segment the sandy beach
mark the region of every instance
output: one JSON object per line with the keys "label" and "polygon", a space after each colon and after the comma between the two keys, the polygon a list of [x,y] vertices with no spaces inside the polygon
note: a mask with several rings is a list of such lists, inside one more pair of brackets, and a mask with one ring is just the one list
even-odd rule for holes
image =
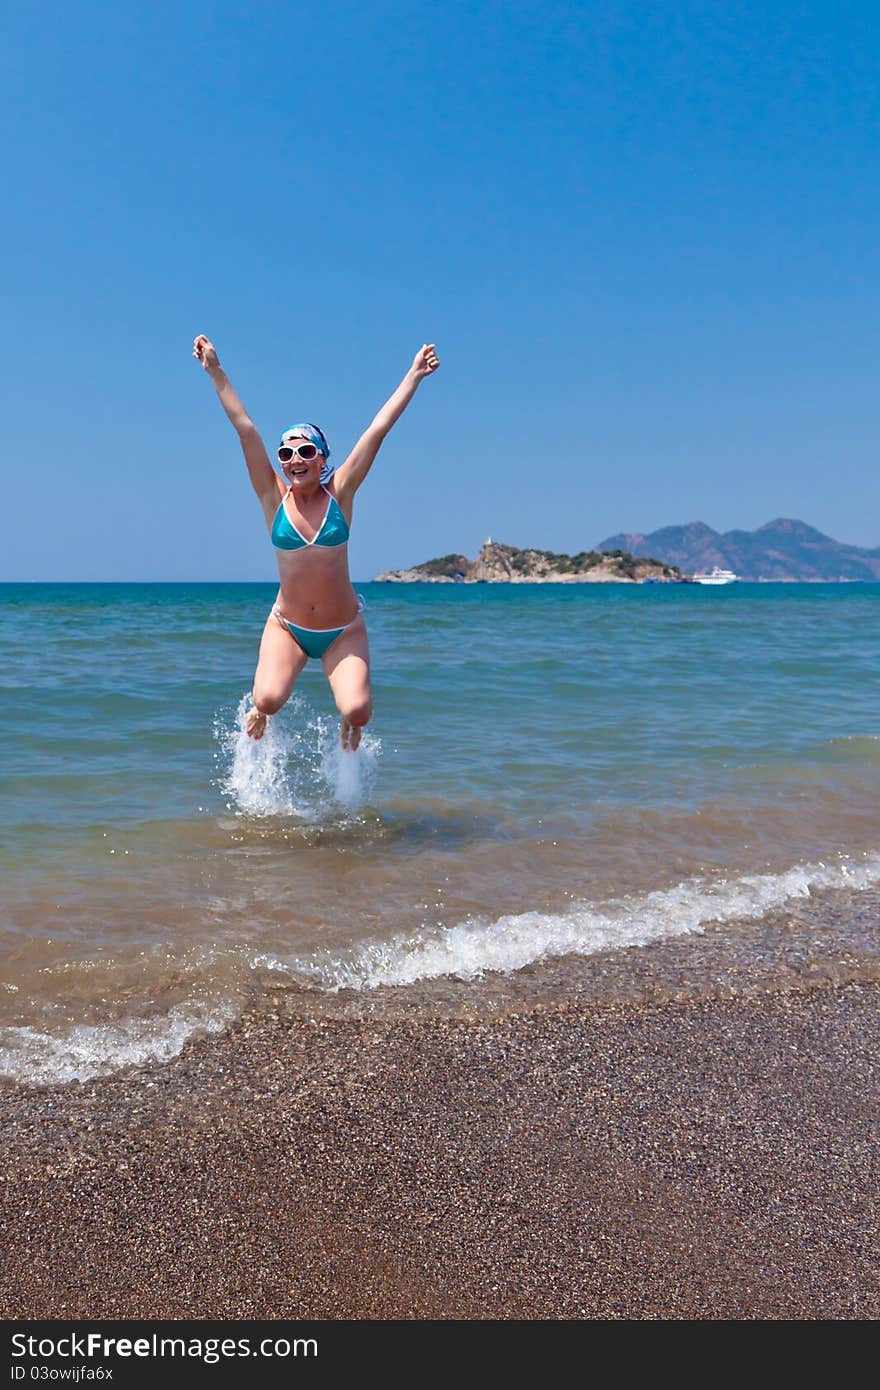
{"label": "sandy beach", "polygon": [[609,1003],[590,999],[525,1007],[497,1018],[310,1019],[284,1010],[243,1019],[227,1036],[195,1042],[173,1063],[67,1088],[7,1091],[2,1155],[3,1257],[0,1309],[5,1317],[414,1318],[872,1318],[878,1316],[878,985],[819,981],[812,987],[768,989],[747,997]]}

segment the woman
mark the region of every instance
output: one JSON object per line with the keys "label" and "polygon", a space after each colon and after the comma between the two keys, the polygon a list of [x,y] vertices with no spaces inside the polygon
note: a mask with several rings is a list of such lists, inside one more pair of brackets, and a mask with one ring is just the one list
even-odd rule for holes
{"label": "woman", "polygon": [[330,451],[321,429],[303,422],[288,428],[281,437],[277,454],[284,484],[274,471],[260,435],[222,369],[215,348],[204,334],[194,340],[193,353],[210,376],[225,411],[239,435],[252,484],[260,501],[278,558],[281,588],[264,629],[253,687],[253,704],[246,721],[247,734],[257,740],[264,735],[268,718],[283,707],[309,657],[320,657],[341,717],[342,748],[354,750],[371,715],[368,641],[362,606],[349,577],[347,549],[355,493],[364,480],[384,439],[414,395],[421,381],[440,366],[433,344],[421,347],[408,373],[337,471],[328,464]]}

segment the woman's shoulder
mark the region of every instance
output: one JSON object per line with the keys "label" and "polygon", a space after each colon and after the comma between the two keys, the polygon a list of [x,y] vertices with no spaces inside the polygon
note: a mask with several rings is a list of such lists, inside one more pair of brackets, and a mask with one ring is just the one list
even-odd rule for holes
{"label": "woman's shoulder", "polygon": [[275,486],[262,495],[260,500],[266,523],[271,530],[283,501],[286,490],[276,475],[274,480]]}
{"label": "woman's shoulder", "polygon": [[325,490],[341,511],[346,520],[350,525],[353,507],[353,493],[344,487],[340,487],[334,474],[323,486]]}

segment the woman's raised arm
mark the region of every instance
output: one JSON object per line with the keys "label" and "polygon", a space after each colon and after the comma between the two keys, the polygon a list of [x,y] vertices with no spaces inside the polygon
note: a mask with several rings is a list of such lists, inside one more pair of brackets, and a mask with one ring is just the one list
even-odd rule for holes
{"label": "woman's raised arm", "polygon": [[239,436],[253,487],[261,501],[274,498],[277,488],[276,476],[261,438],[239,397],[229,381],[221,365],[214,345],[205,335],[201,334],[194,339],[193,355],[201,364],[210,377],[226,414]]}
{"label": "woman's raised arm", "polygon": [[397,389],[377,414],[333,477],[337,494],[355,492],[366,476],[386,436],[412,399],[422,380],[433,373],[440,365],[434,344],[425,344],[416,354],[410,369]]}

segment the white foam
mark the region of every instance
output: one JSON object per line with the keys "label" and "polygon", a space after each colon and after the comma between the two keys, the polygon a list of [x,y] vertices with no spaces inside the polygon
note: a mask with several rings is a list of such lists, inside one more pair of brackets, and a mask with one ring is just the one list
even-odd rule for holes
{"label": "white foam", "polygon": [[258,740],[248,737],[245,726],[251,700],[246,694],[240,700],[232,729],[223,727],[219,721],[215,721],[215,733],[228,760],[228,766],[221,780],[222,789],[230,798],[235,808],[250,815],[261,816],[297,813],[287,775],[287,764],[293,750],[290,735],[278,719],[269,719],[264,736]]}
{"label": "white foam", "polygon": [[357,811],[367,800],[375,773],[377,760],[381,747],[380,741],[373,735],[365,732],[357,750],[343,750],[336,729],[324,755],[322,766],[322,774],[333,801],[350,813]]}
{"label": "white foam", "polygon": [[332,816],[337,805],[351,814],[363,805],[371,788],[381,747],[378,737],[365,732],[360,747],[354,752],[343,750],[339,740],[339,722],[336,716],[310,714],[305,698],[297,696],[280,713],[269,720],[264,736],[258,741],[247,736],[245,725],[251,702],[248,694],[240,700],[232,727],[225,726],[220,719],[215,720],[215,735],[221,747],[220,757],[226,764],[218,783],[230,800],[230,809],[253,816],[294,815],[301,819],[320,822]]}
{"label": "white foam", "polygon": [[619,899],[601,905],[579,904],[560,914],[531,912],[494,919],[470,918],[450,928],[423,928],[413,936],[398,936],[386,942],[366,942],[339,954],[321,953],[304,958],[259,955],[251,962],[254,967],[279,971],[328,991],[405,985],[450,975],[467,981],[492,971],[509,973],[547,958],[642,946],[657,940],[701,931],[707,924],[763,917],[793,899],[809,897],[815,889],[842,887],[864,889],[880,881],[880,857],[867,858],[858,864],[848,860],[795,866],[787,872],[710,881],[695,879],[633,899]]}
{"label": "white foam", "polygon": [[[364,942],[337,954],[317,953],[304,958],[261,955],[250,958],[251,967],[277,971],[327,991],[372,989],[381,986],[402,986],[445,976],[471,981],[489,972],[511,973],[547,958],[643,946],[656,940],[701,932],[707,925],[761,918],[821,889],[865,890],[880,882],[880,857],[867,855],[857,862],[842,857],[834,862],[797,865],[783,873],[745,876],[714,881],[696,878],[639,897],[623,898],[600,904],[581,903],[560,914],[534,912],[506,915],[493,920],[470,918],[449,928],[422,928],[412,936],[398,936],[386,942]],[[232,1000],[210,1006],[197,1001],[181,1005],[162,1015],[127,1019],[108,1025],[77,1025],[57,1036],[33,1027],[8,1027],[0,1031],[0,1076],[35,1085],[59,1084],[105,1076],[127,1066],[167,1061],[177,1056],[192,1037],[221,1032],[238,1014]]]}
{"label": "white foam", "polygon": [[177,1007],[165,1015],[151,1018],[130,1018],[111,1025],[77,1025],[58,1037],[30,1027],[9,1027],[0,1031],[0,1076],[34,1085],[59,1084],[105,1076],[125,1066],[167,1061],[178,1055],[192,1037],[220,1032],[233,1020],[233,1012],[190,1005]]}

